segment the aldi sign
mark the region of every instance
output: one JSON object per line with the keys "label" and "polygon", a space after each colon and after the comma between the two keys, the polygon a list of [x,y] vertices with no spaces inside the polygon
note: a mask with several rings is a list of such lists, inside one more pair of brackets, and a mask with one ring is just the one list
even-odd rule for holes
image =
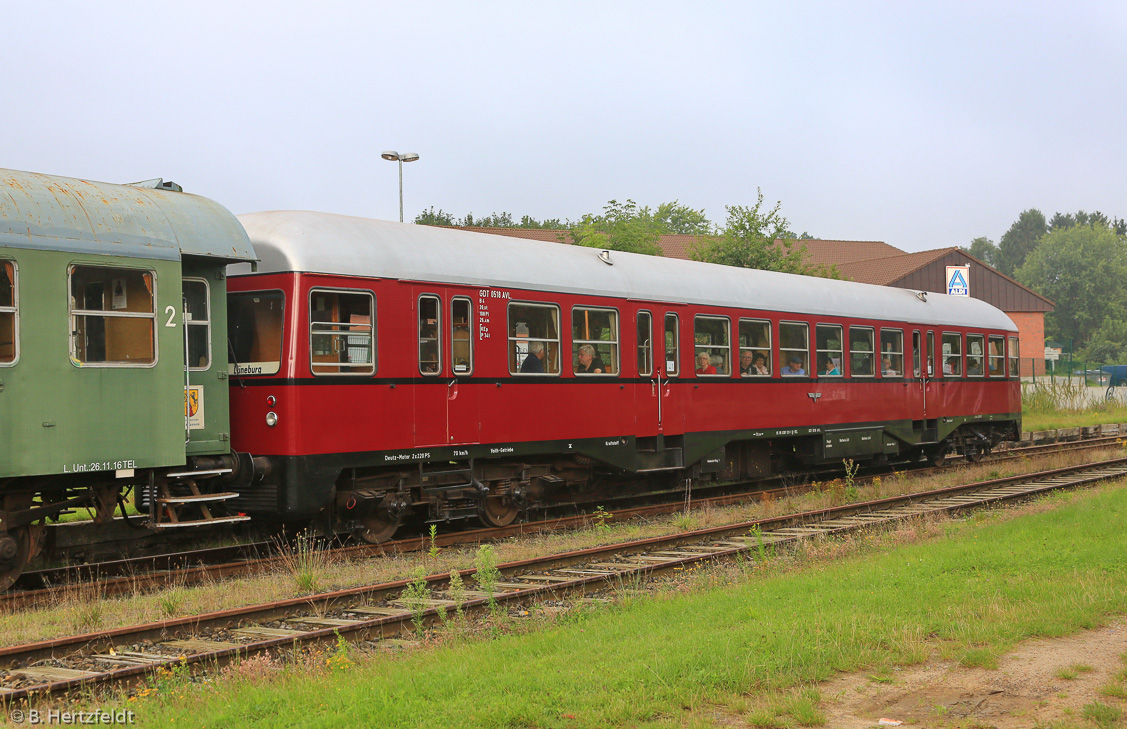
{"label": "aldi sign", "polygon": [[957,296],[969,296],[969,266],[946,266],[946,287],[948,295]]}

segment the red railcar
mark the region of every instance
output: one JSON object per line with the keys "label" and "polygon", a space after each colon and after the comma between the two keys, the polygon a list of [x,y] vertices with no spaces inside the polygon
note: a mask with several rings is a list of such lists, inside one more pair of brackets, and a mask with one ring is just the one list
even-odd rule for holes
{"label": "red railcar", "polygon": [[976,299],[636,255],[459,231],[307,212],[275,212],[240,216],[262,262],[253,271],[245,264],[230,269],[232,446],[257,457],[255,483],[240,489],[239,508],[252,513],[301,520],[320,514],[372,541],[388,538],[405,513],[422,512],[430,521],[476,516],[489,524],[507,523],[529,506],[604,498],[652,474],[645,488],[762,475],[805,464],[861,460],[940,458],[954,448],[974,459],[1020,428],[1017,329],[1004,313]]}

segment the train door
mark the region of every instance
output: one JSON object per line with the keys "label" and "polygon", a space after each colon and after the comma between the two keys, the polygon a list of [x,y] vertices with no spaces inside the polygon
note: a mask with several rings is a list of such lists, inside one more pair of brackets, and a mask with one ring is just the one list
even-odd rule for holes
{"label": "train door", "polygon": [[637,381],[635,387],[636,437],[641,438],[653,438],[658,434],[661,420],[659,392],[659,381],[663,376],[663,363],[660,359],[660,347],[656,347],[657,339],[654,335],[654,318],[651,310],[639,310],[635,317]]}
{"label": "train door", "polygon": [[445,318],[443,310],[443,291],[431,288],[425,289],[413,288],[414,302],[413,343],[410,339],[403,345],[414,349],[414,356],[410,358],[411,366],[415,371],[411,373],[414,410],[414,446],[419,447],[443,446],[448,443],[448,416],[449,380],[446,376],[448,372],[444,355],[448,351],[442,345]]}
{"label": "train door", "polygon": [[185,365],[185,430],[188,454],[225,453],[229,447],[227,360],[226,290],[223,269],[211,264],[199,264],[185,260],[182,283]]}
{"label": "train door", "polygon": [[911,338],[911,384],[909,388],[909,399],[911,403],[911,416],[914,421],[923,421],[926,417],[926,405],[925,401],[926,393],[926,374],[924,368],[923,338],[920,330],[913,330]]}
{"label": "train door", "polygon": [[681,328],[685,323],[677,311],[664,309],[659,312],[662,317],[662,335],[659,341],[660,345],[657,353],[660,357],[655,363],[655,372],[658,382],[658,432],[666,437],[683,435],[685,418],[684,394],[677,382],[680,376],[684,357],[681,351],[682,335]]}
{"label": "train door", "polygon": [[926,364],[923,390],[923,418],[927,419],[936,417],[935,413],[939,411],[939,384],[936,380],[938,369],[935,332],[929,329],[926,333]]}
{"label": "train door", "polygon": [[448,375],[443,378],[446,383],[447,415],[447,444],[480,443],[480,388],[471,381],[474,371],[475,327],[473,303],[469,297],[455,295],[450,299],[448,323],[446,328],[449,368]]}

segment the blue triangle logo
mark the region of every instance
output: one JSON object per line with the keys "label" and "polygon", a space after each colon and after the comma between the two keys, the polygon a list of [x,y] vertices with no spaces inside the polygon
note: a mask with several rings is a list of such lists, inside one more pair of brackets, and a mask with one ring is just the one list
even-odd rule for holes
{"label": "blue triangle logo", "polygon": [[964,289],[969,288],[961,271],[955,271],[949,283],[949,288],[956,289]]}

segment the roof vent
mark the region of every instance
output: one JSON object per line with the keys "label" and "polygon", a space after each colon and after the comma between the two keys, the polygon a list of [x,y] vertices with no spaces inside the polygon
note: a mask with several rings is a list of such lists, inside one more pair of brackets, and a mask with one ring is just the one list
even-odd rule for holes
{"label": "roof vent", "polygon": [[598,255],[598,258],[605,263],[609,265],[614,265],[610,257],[611,253],[610,250],[601,250]]}
{"label": "roof vent", "polygon": [[153,179],[130,183],[125,183],[129,186],[137,187],[147,189],[157,189],[176,192],[183,192],[183,187],[173,181],[165,182],[162,177]]}

